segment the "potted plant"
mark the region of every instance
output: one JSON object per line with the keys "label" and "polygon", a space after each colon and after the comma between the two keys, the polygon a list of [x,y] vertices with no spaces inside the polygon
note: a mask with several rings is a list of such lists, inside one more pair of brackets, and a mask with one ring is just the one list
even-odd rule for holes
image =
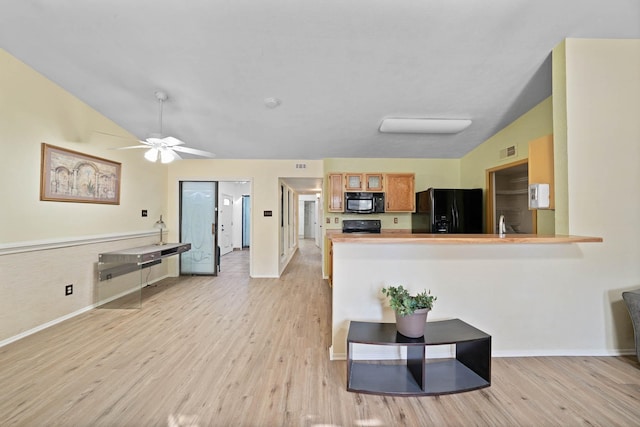
{"label": "potted plant", "polygon": [[432,309],[434,301],[438,298],[430,294],[427,290],[412,296],[401,284],[400,286],[390,286],[382,289],[382,293],[389,298],[390,306],[394,310],[396,318],[396,327],[399,333],[410,338],[417,338],[424,335],[424,326],[428,313]]}

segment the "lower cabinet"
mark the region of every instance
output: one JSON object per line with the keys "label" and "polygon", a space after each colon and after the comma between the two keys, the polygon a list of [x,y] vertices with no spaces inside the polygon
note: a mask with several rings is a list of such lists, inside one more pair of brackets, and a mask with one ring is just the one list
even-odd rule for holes
{"label": "lower cabinet", "polygon": [[[448,394],[474,390],[490,386],[491,356],[491,336],[458,319],[425,323],[425,335],[420,338],[408,338],[398,333],[394,323],[380,323],[351,321],[347,339],[347,390],[353,392],[388,395],[433,395]],[[354,345],[402,346],[406,347],[407,359],[403,360],[376,362],[353,360]],[[433,345],[455,344],[456,358],[427,360],[427,348]]]}

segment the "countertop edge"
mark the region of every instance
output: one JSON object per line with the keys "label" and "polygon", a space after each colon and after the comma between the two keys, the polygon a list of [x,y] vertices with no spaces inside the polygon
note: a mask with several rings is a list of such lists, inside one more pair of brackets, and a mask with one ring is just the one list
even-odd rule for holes
{"label": "countertop edge", "polygon": [[427,234],[395,233],[365,234],[347,233],[327,233],[327,237],[334,243],[372,243],[376,244],[393,243],[448,244],[559,244],[582,243],[599,243],[604,241],[601,237],[566,235],[539,235],[531,234],[509,235],[501,236],[497,234]]}

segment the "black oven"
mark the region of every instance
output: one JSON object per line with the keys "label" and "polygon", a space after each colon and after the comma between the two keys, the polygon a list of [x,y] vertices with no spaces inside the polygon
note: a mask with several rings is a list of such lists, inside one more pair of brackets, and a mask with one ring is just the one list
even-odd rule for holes
{"label": "black oven", "polygon": [[378,213],[384,213],[384,193],[358,192],[345,192],[345,213],[352,213],[367,214]]}

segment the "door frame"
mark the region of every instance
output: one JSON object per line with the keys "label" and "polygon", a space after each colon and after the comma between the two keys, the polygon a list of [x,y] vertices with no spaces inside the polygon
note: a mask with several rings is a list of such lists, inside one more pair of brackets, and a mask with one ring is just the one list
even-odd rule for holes
{"label": "door frame", "polygon": [[[219,187],[219,181],[213,180],[195,180],[186,179],[182,180],[178,180],[178,239],[182,241],[182,222],[183,218],[182,205],[182,191],[183,183],[188,182],[205,182],[214,184],[215,192],[214,203],[213,222],[211,225],[211,232],[213,236],[213,273],[202,274],[198,273],[188,273],[191,275],[216,276],[218,275],[220,260],[218,245],[218,209]],[[182,266],[179,262],[178,269],[179,275],[182,275]]]}
{"label": "door frame", "polygon": [[[486,188],[485,219],[486,217],[485,229],[488,234],[494,234],[495,226],[494,227],[495,221],[495,172],[530,163],[528,158],[506,164],[487,169],[485,170],[486,184]],[[532,210],[532,226],[533,234],[537,234],[537,210]]]}

